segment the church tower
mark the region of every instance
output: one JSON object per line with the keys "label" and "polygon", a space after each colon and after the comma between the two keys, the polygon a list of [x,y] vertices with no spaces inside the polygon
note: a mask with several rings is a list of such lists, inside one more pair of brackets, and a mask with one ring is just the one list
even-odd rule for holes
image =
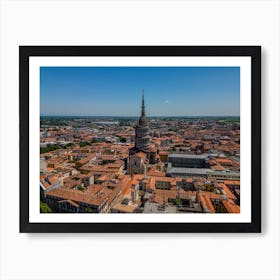
{"label": "church tower", "polygon": [[142,98],[142,102],[141,115],[136,125],[135,130],[135,144],[133,148],[129,149],[129,156],[127,166],[127,174],[145,174],[148,168],[148,164],[154,164],[158,162],[159,156],[157,159],[157,152],[154,146],[149,144],[151,143],[150,135],[150,131],[145,113],[145,107],[144,92],[143,90]]}
{"label": "church tower", "polygon": [[142,103],[141,116],[139,119],[135,129],[135,151],[139,151],[148,152],[150,148],[150,142],[149,129],[147,119],[145,113],[145,107],[144,92],[143,90],[142,99]]}
{"label": "church tower", "polygon": [[127,167],[127,174],[145,174],[147,170],[149,164],[150,158],[150,140],[148,122],[145,113],[145,108],[144,91],[142,97],[142,102],[141,115],[136,125],[135,130],[135,143],[134,147],[129,150],[129,155]]}

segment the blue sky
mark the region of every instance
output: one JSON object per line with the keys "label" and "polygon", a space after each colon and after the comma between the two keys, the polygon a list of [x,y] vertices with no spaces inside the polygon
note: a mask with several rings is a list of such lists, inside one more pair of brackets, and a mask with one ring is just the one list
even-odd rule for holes
{"label": "blue sky", "polygon": [[138,116],[140,112],[142,89],[144,89],[146,105],[146,116],[239,116],[240,106],[240,67],[235,67],[40,67],[40,111],[42,116],[50,115],[65,116]]}

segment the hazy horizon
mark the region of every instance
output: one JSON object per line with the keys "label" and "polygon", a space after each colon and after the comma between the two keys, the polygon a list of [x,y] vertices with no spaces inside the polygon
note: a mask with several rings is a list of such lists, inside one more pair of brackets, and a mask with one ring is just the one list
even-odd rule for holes
{"label": "hazy horizon", "polygon": [[[80,115],[40,115],[40,117],[88,117],[92,118],[97,117],[112,117],[119,118],[117,117],[126,118],[139,118],[139,115],[130,116],[120,115]],[[175,117],[182,118],[192,118],[207,117],[211,118],[211,117],[215,118],[224,117],[231,117],[240,118],[240,115],[200,115],[194,116],[196,115],[190,116],[183,116],[177,115],[179,116],[161,115],[153,116],[145,116],[148,118],[160,117],[164,117],[177,118]]]}

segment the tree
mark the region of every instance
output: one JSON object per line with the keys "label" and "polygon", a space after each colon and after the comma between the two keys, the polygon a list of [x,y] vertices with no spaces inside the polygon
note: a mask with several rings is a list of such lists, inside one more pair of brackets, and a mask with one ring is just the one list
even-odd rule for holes
{"label": "tree", "polygon": [[79,185],[77,187],[78,190],[83,191],[84,189],[85,188]]}
{"label": "tree", "polygon": [[71,147],[75,144],[71,143],[69,143],[65,145],[65,148]]}
{"label": "tree", "polygon": [[49,207],[47,203],[42,203],[44,202],[40,201],[40,213],[52,213],[52,211],[50,207]]}
{"label": "tree", "polygon": [[88,142],[80,142],[79,145],[80,147],[84,147],[89,145],[92,143]]}
{"label": "tree", "polygon": [[174,201],[175,205],[179,205],[178,206],[182,205],[182,199],[176,198]]}
{"label": "tree", "polygon": [[93,210],[89,207],[88,206],[85,210],[86,213],[93,213]]}
{"label": "tree", "polygon": [[100,165],[105,165],[109,163],[112,163],[114,161],[110,160],[102,160],[100,163]]}
{"label": "tree", "polygon": [[55,150],[60,149],[60,147],[56,145],[52,146],[48,145],[47,147],[40,147],[40,154],[48,153],[49,152]]}

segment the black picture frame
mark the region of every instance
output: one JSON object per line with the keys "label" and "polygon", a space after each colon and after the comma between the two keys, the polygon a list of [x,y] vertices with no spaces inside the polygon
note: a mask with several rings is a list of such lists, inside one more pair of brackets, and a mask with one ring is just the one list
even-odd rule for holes
{"label": "black picture frame", "polygon": [[[20,233],[41,233],[45,232],[54,233],[84,233],[88,232],[93,233],[177,233],[181,232],[200,233],[206,232],[235,233],[247,232],[256,233],[261,232],[261,46],[19,46],[19,67],[20,125]],[[29,106],[29,58],[33,56],[145,56],[244,56],[251,57],[251,173],[251,223],[134,223],[33,223],[29,221]]]}

